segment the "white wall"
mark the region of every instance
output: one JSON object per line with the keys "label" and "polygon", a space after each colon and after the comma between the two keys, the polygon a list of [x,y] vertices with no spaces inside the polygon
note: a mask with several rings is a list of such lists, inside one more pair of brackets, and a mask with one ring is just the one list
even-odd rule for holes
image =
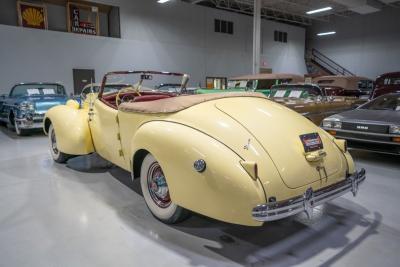
{"label": "white wall", "polygon": [[[205,76],[233,76],[251,73],[252,41],[252,17],[184,3],[177,1],[162,5],[150,0],[122,1],[98,1],[120,7],[121,25],[121,39],[79,35],[71,33],[30,29],[12,26],[0,25],[0,92],[5,94],[14,83],[26,81],[59,81],[66,85],[69,91],[73,91],[72,68],[96,69],[96,80],[100,81],[103,74],[108,71],[130,69],[151,69],[184,72],[191,74],[192,85],[204,84]],[[306,72],[304,60],[305,29],[298,27],[264,20],[262,24],[264,51],[262,57],[265,67],[271,68],[276,72],[291,72],[301,74]],[[234,35],[214,33],[214,18],[226,19],[234,22]],[[288,44],[273,42],[273,30],[288,31]]]}
{"label": "white wall", "polygon": [[[400,24],[399,20],[400,14],[400,9],[392,8],[387,8],[382,11],[367,15],[358,15],[350,18],[336,17],[329,23],[316,23],[308,30],[307,37],[307,45],[309,48],[313,47],[319,50],[330,58],[356,74],[373,78],[385,72],[400,71]],[[317,37],[315,33],[335,30],[337,34],[329,36]]]}

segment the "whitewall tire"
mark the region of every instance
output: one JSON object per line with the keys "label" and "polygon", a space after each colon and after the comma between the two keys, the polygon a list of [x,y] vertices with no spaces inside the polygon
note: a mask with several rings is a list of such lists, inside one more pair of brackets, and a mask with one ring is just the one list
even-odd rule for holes
{"label": "whitewall tire", "polygon": [[171,224],[182,221],[188,217],[189,211],[173,203],[170,197],[167,183],[161,167],[154,157],[149,152],[144,159],[141,166],[140,179],[141,187],[145,202],[153,215],[158,219],[166,223]]}
{"label": "whitewall tire", "polygon": [[50,125],[48,132],[48,133],[50,152],[52,156],[53,160],[59,163],[65,163],[71,156],[60,151],[57,146],[57,142],[56,135],[54,129],[52,125]]}

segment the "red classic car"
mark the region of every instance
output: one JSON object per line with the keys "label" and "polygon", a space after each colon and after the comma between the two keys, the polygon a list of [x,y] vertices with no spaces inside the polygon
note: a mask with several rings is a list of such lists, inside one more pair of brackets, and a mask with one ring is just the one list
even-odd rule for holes
{"label": "red classic car", "polygon": [[369,97],[373,89],[373,81],[365,77],[355,76],[321,76],[313,79],[313,83],[318,84],[326,93],[326,95],[337,96],[350,96],[370,98]]}
{"label": "red classic car", "polygon": [[381,75],[377,77],[375,84],[375,87],[371,96],[371,100],[381,95],[392,93],[400,92],[400,72],[392,72],[390,73],[386,73]]}

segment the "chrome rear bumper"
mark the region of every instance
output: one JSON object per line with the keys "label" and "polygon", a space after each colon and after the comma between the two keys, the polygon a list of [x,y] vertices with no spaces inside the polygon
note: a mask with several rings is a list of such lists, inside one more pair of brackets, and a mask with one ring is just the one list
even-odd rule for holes
{"label": "chrome rear bumper", "polygon": [[314,191],[309,187],[302,196],[295,197],[291,199],[282,201],[259,205],[253,209],[252,214],[254,220],[264,222],[277,220],[298,214],[304,211],[310,219],[313,208],[333,199],[337,198],[350,191],[356,196],[359,185],[366,179],[365,169],[361,169],[348,177],[343,181],[321,189]]}

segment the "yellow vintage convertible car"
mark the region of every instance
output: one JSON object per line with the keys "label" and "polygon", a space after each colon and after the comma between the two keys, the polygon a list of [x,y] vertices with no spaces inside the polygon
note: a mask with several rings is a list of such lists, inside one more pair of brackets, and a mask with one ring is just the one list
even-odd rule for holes
{"label": "yellow vintage convertible car", "polygon": [[[259,226],[266,222],[280,219],[305,211],[310,217],[313,207],[338,197],[348,192],[357,193],[359,184],[365,180],[365,170],[357,171],[344,141],[336,139],[299,114],[282,105],[268,100],[263,94],[251,92],[192,95],[184,95],[188,78],[185,74],[149,71],[110,72],[104,77],[99,93],[88,94],[82,106],[72,100],[65,105],[54,107],[47,112],[44,122],[44,132],[48,134],[51,154],[56,162],[64,162],[71,156],[84,155],[96,152],[105,159],[132,173],[132,179],[139,178],[145,201],[149,209],[156,218],[167,223],[174,223],[184,220],[191,211],[226,222],[252,226]],[[158,84],[165,83],[167,78],[179,79],[181,85],[180,93],[158,92],[154,90]],[[117,82],[128,85],[115,92],[104,93],[104,87]]]}

